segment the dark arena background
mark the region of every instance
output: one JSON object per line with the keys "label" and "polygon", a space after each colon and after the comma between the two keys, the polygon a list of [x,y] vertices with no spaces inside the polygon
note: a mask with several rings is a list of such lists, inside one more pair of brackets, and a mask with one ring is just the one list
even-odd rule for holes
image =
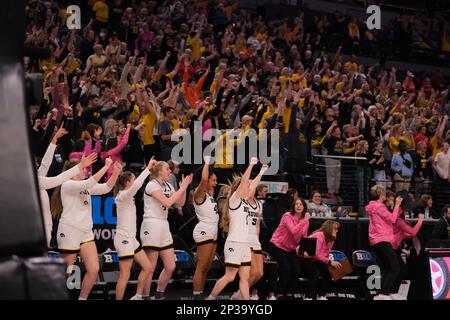
{"label": "dark arena background", "polygon": [[[450,11],[450,1],[291,0],[281,1],[247,0],[161,1],[109,0],[49,1],[5,0],[0,11],[0,165],[0,300],[135,300],[248,300],[270,303],[274,300],[450,300]],[[254,200],[262,208],[253,220],[245,219],[246,230],[257,224],[260,251],[243,241],[252,257],[249,268],[242,259],[237,274],[216,296],[218,280],[232,270],[224,216],[232,220],[229,186],[236,175],[242,175],[241,187],[260,179]],[[152,159],[156,160],[150,175],[127,204],[136,210],[135,216],[117,210],[115,189],[127,191],[124,171],[139,176]],[[214,218],[213,230],[218,234],[199,246],[195,229],[203,218],[194,205],[197,188],[203,188],[202,198],[217,204],[204,214]],[[172,238],[174,245],[147,243],[146,221],[161,205],[168,218],[152,231]],[[126,218],[143,250],[120,255],[116,246],[123,231],[116,224]],[[108,190],[101,193],[84,188],[67,197],[68,184],[94,181]],[[138,257],[139,251],[146,267],[154,270],[149,295],[139,286],[144,269]],[[151,181],[176,188],[163,196],[147,193]],[[67,163],[80,167],[77,176],[59,177]],[[196,269],[204,271],[204,287],[197,293]],[[198,248],[204,245],[212,248],[206,266]],[[253,197],[249,191],[238,203],[247,210]],[[122,297],[117,291],[118,280],[129,275]],[[213,149],[211,163],[203,164],[210,145]],[[151,251],[162,256],[152,268]],[[107,174],[96,177],[105,165]],[[62,179],[48,188],[43,184]],[[206,167],[212,175],[201,177]],[[160,284],[169,276],[167,288]]]}

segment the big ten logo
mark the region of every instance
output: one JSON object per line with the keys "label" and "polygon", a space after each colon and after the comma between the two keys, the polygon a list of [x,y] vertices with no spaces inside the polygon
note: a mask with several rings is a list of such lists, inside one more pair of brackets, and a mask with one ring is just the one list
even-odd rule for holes
{"label": "big ten logo", "polygon": [[117,221],[117,217],[115,215],[115,201],[114,197],[92,196],[91,200],[92,206],[92,216],[94,225],[101,225],[105,224],[112,225],[116,225]]}
{"label": "big ten logo", "polygon": [[175,250],[175,256],[176,262],[186,262],[190,261],[190,256],[186,251],[180,250]]}
{"label": "big ten logo", "polygon": [[120,261],[119,260],[117,253],[107,253],[103,254],[103,262],[106,264],[116,264]]}
{"label": "big ten logo", "polygon": [[69,30],[80,30],[81,28],[81,12],[80,8],[76,5],[71,5],[67,7],[66,12],[67,16],[66,25]]}
{"label": "big ten logo", "polygon": [[338,262],[346,258],[345,254],[341,252],[336,251],[334,252],[330,252],[329,257],[330,260],[333,261],[338,261]]}
{"label": "big ten logo", "polygon": [[372,5],[367,8],[366,13],[371,15],[367,18],[366,24],[368,29],[371,30],[376,29],[380,30],[381,28],[381,10],[379,6],[376,5]]}

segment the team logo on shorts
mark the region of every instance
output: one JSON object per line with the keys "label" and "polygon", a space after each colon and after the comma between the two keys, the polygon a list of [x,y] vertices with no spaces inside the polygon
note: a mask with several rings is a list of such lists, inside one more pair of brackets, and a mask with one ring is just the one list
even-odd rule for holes
{"label": "team logo on shorts", "polygon": [[202,234],[200,235],[206,235],[206,232],[204,231],[199,232]]}
{"label": "team logo on shorts", "polygon": [[130,243],[126,240],[125,240],[121,242],[123,243],[122,244],[126,245],[126,244]]}
{"label": "team logo on shorts", "polygon": [[227,249],[230,251],[228,252],[234,252],[234,249],[232,248]]}
{"label": "team logo on shorts", "polygon": [[60,237],[62,238],[66,236],[65,235],[64,233],[60,233]]}
{"label": "team logo on shorts", "polygon": [[149,235],[149,232],[148,231],[144,231],[144,235]]}

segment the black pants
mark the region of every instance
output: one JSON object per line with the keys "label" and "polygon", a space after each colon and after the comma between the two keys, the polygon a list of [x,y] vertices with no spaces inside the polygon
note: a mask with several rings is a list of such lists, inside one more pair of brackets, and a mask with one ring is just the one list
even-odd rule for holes
{"label": "black pants", "polygon": [[[328,270],[328,264],[317,261],[313,261],[309,259],[299,258],[300,263],[302,272],[302,276],[308,279],[307,288],[307,295],[309,298],[316,299],[317,295],[321,296],[325,296],[331,284],[332,279],[330,274]],[[319,281],[319,276],[323,277]]]}
{"label": "black pants", "polygon": [[278,272],[279,276],[278,291],[279,294],[285,295],[288,293],[293,294],[297,292],[297,287],[298,279],[301,274],[301,270],[299,260],[297,255],[295,251],[291,252],[288,252],[279,248],[271,243],[271,252],[273,256],[278,263]]}
{"label": "black pants", "polygon": [[382,270],[381,289],[380,293],[385,295],[389,295],[392,291],[395,283],[399,276],[401,267],[399,263],[398,256],[393,249],[391,244],[387,242],[381,242],[372,247],[372,248],[380,264]]}
{"label": "black pants", "polygon": [[264,271],[263,276],[258,282],[253,285],[252,289],[256,289],[259,291],[265,291],[265,293],[275,292],[277,288],[278,272],[278,266],[275,264],[271,264],[265,263],[264,266]]}
{"label": "black pants", "polygon": [[395,251],[400,268],[400,271],[395,281],[394,282],[390,293],[398,293],[403,280],[405,277],[407,269],[406,265],[403,260],[401,256],[401,251],[400,249]]}

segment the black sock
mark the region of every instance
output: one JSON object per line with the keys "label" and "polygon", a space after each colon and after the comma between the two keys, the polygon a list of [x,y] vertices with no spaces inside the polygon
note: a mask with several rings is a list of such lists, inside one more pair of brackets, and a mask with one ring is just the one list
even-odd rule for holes
{"label": "black sock", "polygon": [[164,296],[164,292],[156,291],[155,298],[155,299],[159,300],[157,299],[162,299]]}

